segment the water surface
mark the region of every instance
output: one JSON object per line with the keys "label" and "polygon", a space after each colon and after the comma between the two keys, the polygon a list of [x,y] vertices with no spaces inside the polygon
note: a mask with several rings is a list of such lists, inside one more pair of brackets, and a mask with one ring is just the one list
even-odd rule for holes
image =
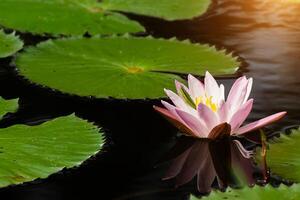
{"label": "water surface", "polygon": [[[125,199],[158,200],[182,200],[188,198],[189,193],[197,191],[194,183],[174,189],[169,182],[162,182],[161,178],[164,174],[167,166],[153,167],[159,158],[169,150],[175,142],[176,130],[153,111],[152,106],[160,101],[133,101],[103,100],[87,99],[62,95],[45,89],[30,85],[16,77],[12,68],[8,67],[9,58],[1,63],[0,74],[0,95],[8,98],[19,97],[21,108],[18,113],[8,116],[0,126],[6,126],[17,123],[27,123],[32,124],[39,123],[47,119],[74,112],[81,117],[94,121],[106,131],[107,143],[103,153],[88,161],[82,166],[77,169],[68,170],[52,176],[46,180],[39,180],[34,183],[0,190],[0,196],[7,196],[7,199],[37,200],[90,199],[121,200]],[[220,49],[224,48],[240,57],[242,62],[242,67],[235,77],[219,78],[228,88],[237,76],[244,75],[254,78],[254,86],[252,94],[254,100],[254,108],[248,121],[252,121],[276,112],[287,110],[289,115],[275,126],[269,127],[270,131],[277,131],[286,127],[300,124],[300,27],[300,5],[277,0],[217,0],[211,7],[208,13],[201,17],[191,20],[168,22],[151,18],[135,16],[130,16],[144,24],[147,28],[148,33],[158,37],[170,38],[175,36],[180,39],[189,39],[194,42],[208,43]],[[28,34],[22,36],[30,45],[43,38],[34,38]]]}

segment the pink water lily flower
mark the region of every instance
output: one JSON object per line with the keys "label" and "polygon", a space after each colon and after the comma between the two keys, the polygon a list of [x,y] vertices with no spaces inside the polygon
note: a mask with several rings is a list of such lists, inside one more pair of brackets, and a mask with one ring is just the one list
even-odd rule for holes
{"label": "pink water lily flower", "polygon": [[154,106],[155,109],[163,115],[184,133],[184,134],[198,138],[216,139],[224,132],[230,135],[236,136],[240,136],[245,133],[258,129],[274,122],[282,118],[287,112],[280,112],[243,126],[243,124],[252,109],[253,99],[248,100],[252,87],[253,82],[252,78],[247,79],[245,76],[238,78],[233,85],[226,100],[225,97],[225,90],[223,84],[219,85],[209,72],[206,73],[203,83],[190,74],[188,77],[188,87],[177,81],[175,81],[177,90],[177,94],[169,90],[165,89],[166,94],[170,98],[174,105],[169,104],[165,101],[161,101],[165,108]]}

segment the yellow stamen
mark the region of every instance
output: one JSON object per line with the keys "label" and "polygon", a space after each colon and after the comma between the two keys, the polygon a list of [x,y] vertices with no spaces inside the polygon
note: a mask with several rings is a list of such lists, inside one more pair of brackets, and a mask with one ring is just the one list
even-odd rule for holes
{"label": "yellow stamen", "polygon": [[204,98],[201,96],[199,97],[197,97],[195,101],[196,106],[198,107],[199,104],[203,102],[202,99]]}
{"label": "yellow stamen", "polygon": [[195,100],[195,103],[198,108],[198,106],[201,102],[202,103],[206,105],[208,107],[214,112],[217,112],[218,109],[217,104],[214,103],[212,99],[213,97],[211,96],[207,98],[206,96],[204,101],[204,99],[201,95],[199,98],[198,96]]}

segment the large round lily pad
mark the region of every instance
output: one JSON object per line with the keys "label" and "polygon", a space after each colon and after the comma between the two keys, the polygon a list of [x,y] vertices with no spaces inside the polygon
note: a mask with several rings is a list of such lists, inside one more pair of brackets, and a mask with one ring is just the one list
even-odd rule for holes
{"label": "large round lily pad", "polygon": [[[208,197],[204,197],[200,199],[203,200],[222,200],[226,199],[231,200],[272,200],[276,199],[281,200],[295,200],[299,199],[300,193],[300,185],[297,184],[290,187],[282,185],[278,188],[275,188],[269,185],[265,187],[256,186],[252,188],[234,189],[229,189],[228,188],[226,192],[215,191],[211,193]],[[191,200],[198,200],[201,198],[192,197]]]}
{"label": "large round lily pad", "polygon": [[5,34],[0,28],[0,58],[2,58],[7,57],[12,55],[21,49],[22,49],[23,45],[23,42],[13,33],[9,34]]}
{"label": "large round lily pad", "polygon": [[96,127],[91,124],[72,115],[67,117],[62,117],[45,123],[41,125],[36,126],[16,125],[8,128],[0,129],[0,187],[31,181],[38,178],[46,178],[51,174],[59,171],[64,168],[68,168],[80,165],[85,160],[99,151],[101,147],[102,139],[101,135]]}
{"label": "large round lily pad", "polygon": [[123,15],[115,12],[114,13],[104,10],[96,0],[0,0],[0,25],[23,32],[30,32],[38,34],[42,34],[47,33],[56,35],[60,34],[67,35],[82,35],[87,32],[91,34],[102,34],[123,33],[144,31],[144,28],[138,23],[129,19]]}
{"label": "large round lily pad", "polygon": [[[271,168],[271,172],[281,176],[292,181],[300,182],[300,147],[299,149],[300,143],[300,129],[296,130],[293,130],[290,136],[282,134],[280,138],[276,138],[269,144],[269,148],[267,152],[267,165]],[[259,149],[257,154],[259,159],[260,151],[259,153]]]}
{"label": "large round lily pad", "polygon": [[168,20],[189,19],[194,17],[199,16],[204,13],[205,13],[212,1],[210,0],[103,0],[102,5],[105,9],[123,11],[132,13],[145,15],[162,18]]}
{"label": "large round lily pad", "polygon": [[236,59],[222,51],[219,51],[206,45],[192,44],[188,42],[181,42],[174,40],[169,40],[149,38],[138,38],[137,37],[107,37],[79,38],[55,40],[51,40],[40,44],[36,47],[32,47],[27,49],[17,57],[16,64],[21,75],[35,83],[68,93],[83,96],[93,96],[101,98],[113,97],[116,98],[126,98],[135,99],[164,97],[163,88],[174,88],[174,79],[182,80],[177,74],[186,74],[190,73],[198,75],[203,75],[207,70],[214,74],[221,75],[234,73],[237,69],[239,64]]}

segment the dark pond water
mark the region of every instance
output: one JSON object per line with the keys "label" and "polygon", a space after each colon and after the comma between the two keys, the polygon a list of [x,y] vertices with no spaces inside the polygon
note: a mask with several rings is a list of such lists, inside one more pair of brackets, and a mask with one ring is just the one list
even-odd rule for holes
{"label": "dark pond water", "polygon": [[[121,200],[125,199],[142,200],[181,200],[188,199],[188,194],[196,192],[196,187],[193,182],[175,190],[169,182],[162,182],[161,178],[165,172],[166,166],[153,167],[160,158],[175,144],[176,130],[153,111],[152,106],[160,101],[125,101],[86,99],[77,97],[67,96],[34,86],[16,77],[8,63],[12,60],[8,59],[0,62],[0,95],[6,98],[14,98],[18,97],[21,108],[16,114],[10,114],[1,122],[0,126],[6,126],[18,123],[36,124],[55,117],[75,112],[79,116],[95,122],[105,130],[107,143],[102,153],[93,158],[77,169],[67,170],[52,176],[46,180],[39,180],[32,183],[0,190],[0,197],[7,199],[38,200],[88,199]],[[194,42],[208,43],[219,48],[225,48],[240,56],[243,61],[243,65],[237,76],[243,74],[254,78],[254,88],[251,96],[255,98],[254,110],[248,120],[252,121],[270,114],[284,110],[288,111],[288,116],[275,126],[269,127],[269,131],[273,132],[299,124],[300,113],[300,5],[293,4],[278,0],[217,0],[205,16],[188,21],[166,22],[157,19],[135,16],[129,16],[138,20],[146,26],[149,34],[159,37],[169,38],[175,36],[181,39],[188,38]],[[30,35],[22,35],[29,45],[46,38],[37,38]],[[220,79],[227,87],[231,85],[235,77]]]}

